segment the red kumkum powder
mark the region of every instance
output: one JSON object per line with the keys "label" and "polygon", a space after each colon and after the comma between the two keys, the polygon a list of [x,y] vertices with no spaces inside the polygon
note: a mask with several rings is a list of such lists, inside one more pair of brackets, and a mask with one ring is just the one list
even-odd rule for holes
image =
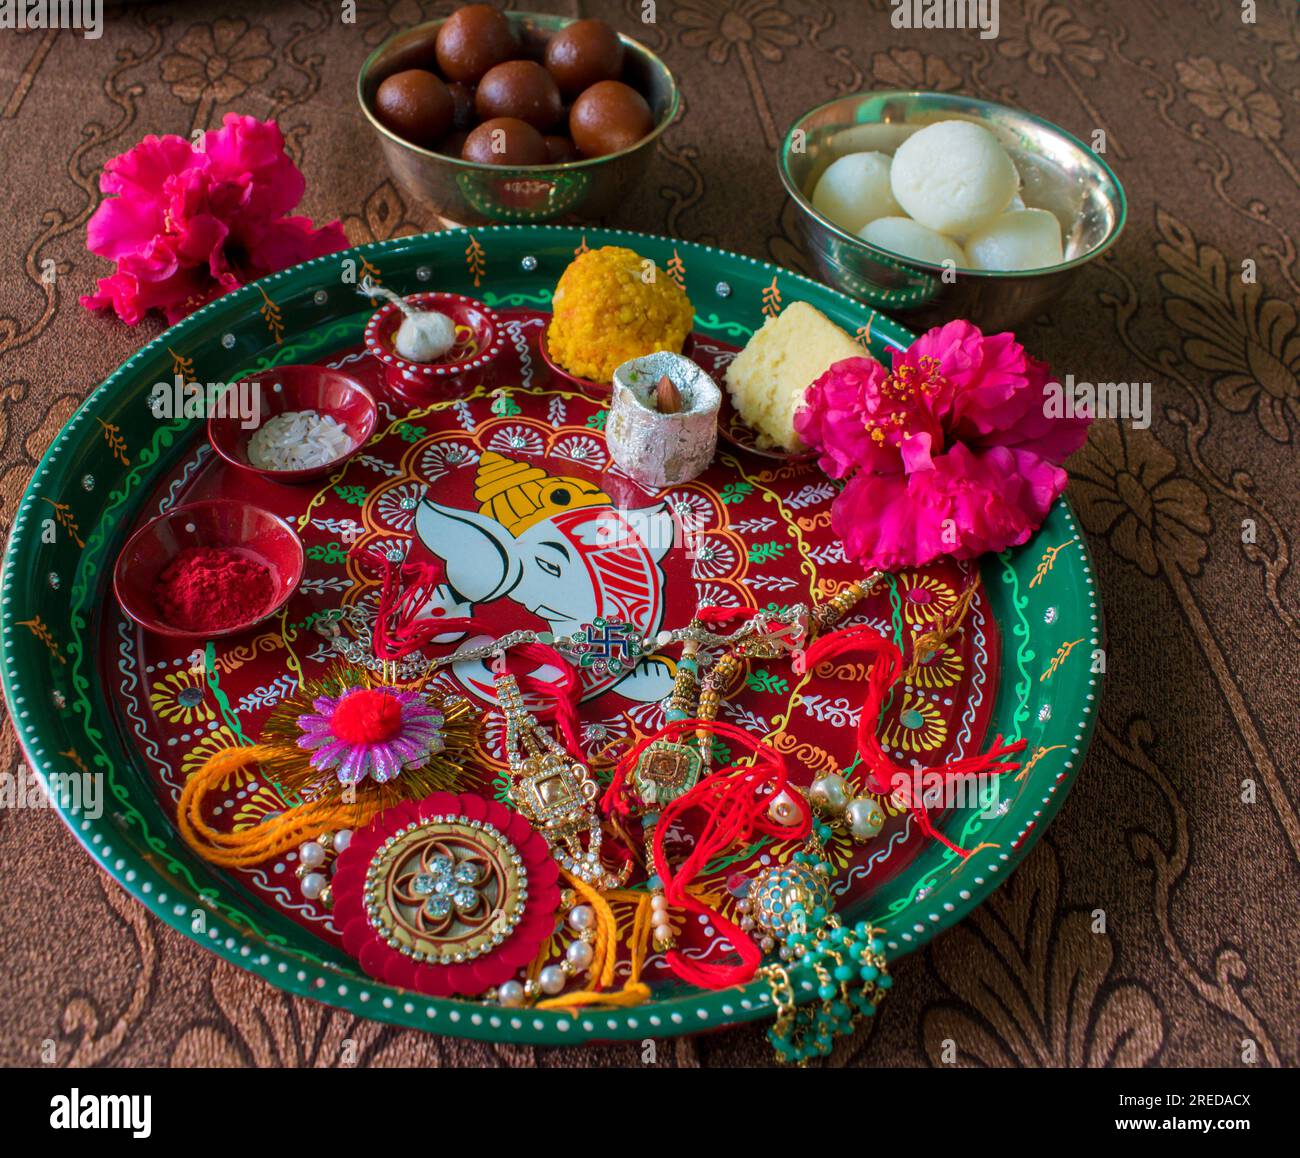
{"label": "red kumkum powder", "polygon": [[255,619],[273,599],[274,586],[268,566],[228,548],[195,547],[185,549],[165,568],[154,582],[152,592],[156,606],[169,624],[183,630],[201,632],[224,630]]}

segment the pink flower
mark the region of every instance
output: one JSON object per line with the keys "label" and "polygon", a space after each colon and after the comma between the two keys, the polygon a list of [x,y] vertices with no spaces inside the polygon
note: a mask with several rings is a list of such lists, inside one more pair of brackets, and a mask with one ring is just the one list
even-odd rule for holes
{"label": "pink flower", "polygon": [[1067,483],[1067,473],[1030,452],[999,447],[974,452],[959,442],[946,454],[934,458],[932,468],[903,475],[859,472],[850,480],[832,506],[832,527],[844,542],[847,555],[869,566],[892,570],[906,566],[920,566],[944,554],[963,560],[1024,543],[1038,527]]}
{"label": "pink flower", "polygon": [[971,324],[959,321],[929,331],[904,351],[894,353],[891,373],[865,356],[837,362],[810,386],[794,423],[801,438],[820,453],[819,463],[830,476],[849,480],[832,507],[832,523],[850,556],[869,567],[921,566],[944,554],[963,560],[1024,543],[1039,526],[1068,481],[1058,464],[1086,439],[1087,419],[1056,419],[1047,417],[1047,366],[1030,357],[1009,332],[987,337]]}
{"label": "pink flower", "polygon": [[161,309],[171,324],[216,297],[253,280],[309,259],[345,248],[348,243],[339,221],[316,230],[308,218],[285,216],[302,198],[306,180],[284,151],[284,139],[276,123],[228,113],[221,129],[206,133],[202,150],[177,136],[147,137],[131,150],[108,161],[101,179],[101,190],[114,195],[102,202],[87,224],[88,249],[117,263],[116,272],[98,282],[98,292],[80,299],[88,309],[112,308],[123,321],[134,326],[152,309]]}
{"label": "pink flower", "polygon": [[866,427],[859,419],[865,411],[867,395],[875,393],[886,376],[884,368],[872,358],[860,357],[843,360],[835,364],[809,387],[802,407],[796,412],[794,423],[796,432],[806,444],[821,451],[820,466],[832,478],[845,478],[873,456],[873,448]]}
{"label": "pink flower", "polygon": [[298,746],[313,752],[309,763],[318,770],[334,770],[341,785],[359,784],[369,776],[377,783],[386,783],[405,769],[419,768],[444,749],[443,715],[419,692],[386,687],[353,687],[338,696],[321,696],[313,701],[314,712],[300,716],[298,722],[303,734],[297,741]]}
{"label": "pink flower", "polygon": [[1048,418],[1043,400],[1050,373],[1046,364],[1031,357],[1009,332],[986,336],[973,324],[959,320],[926,332],[906,352],[893,354],[895,374],[900,365],[930,357],[936,360],[945,379],[953,385],[950,426],[953,436],[972,446],[1020,446],[1054,462],[1062,461],[1084,444],[1089,419]]}

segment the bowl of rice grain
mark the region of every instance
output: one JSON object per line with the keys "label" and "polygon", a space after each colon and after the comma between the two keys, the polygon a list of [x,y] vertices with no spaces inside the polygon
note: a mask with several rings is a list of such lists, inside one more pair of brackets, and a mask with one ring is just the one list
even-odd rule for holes
{"label": "bowl of rice grain", "polygon": [[317,365],[285,365],[251,378],[254,415],[231,413],[220,407],[208,420],[208,436],[215,453],[236,468],[281,483],[301,483],[315,480],[337,471],[373,434],[378,416],[377,405],[371,394],[359,381],[346,373]]}

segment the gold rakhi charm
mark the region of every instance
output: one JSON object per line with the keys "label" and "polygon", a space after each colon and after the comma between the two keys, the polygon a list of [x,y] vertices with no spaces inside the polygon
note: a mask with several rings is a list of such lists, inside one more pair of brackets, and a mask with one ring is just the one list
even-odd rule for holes
{"label": "gold rakhi charm", "polygon": [[699,780],[703,767],[703,760],[697,747],[667,740],[659,740],[650,744],[639,757],[633,775],[634,788],[642,803],[649,809],[657,810],[691,790]]}
{"label": "gold rakhi charm", "polygon": [[560,866],[591,885],[602,888],[620,887],[631,867],[626,864],[621,876],[607,872],[600,858],[604,832],[594,803],[600,789],[587,766],[573,757],[553,738],[526,707],[515,676],[503,672],[495,678],[498,702],[506,722],[505,753],[509,768],[511,800],[517,810],[544,836]]}

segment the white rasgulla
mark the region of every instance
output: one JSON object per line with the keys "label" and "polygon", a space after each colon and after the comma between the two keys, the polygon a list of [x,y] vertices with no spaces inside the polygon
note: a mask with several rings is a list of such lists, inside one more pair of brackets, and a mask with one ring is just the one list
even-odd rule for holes
{"label": "white rasgulla", "polygon": [[455,345],[455,325],[449,317],[437,311],[421,311],[404,317],[395,337],[394,348],[399,356],[411,362],[432,362],[441,357]]}
{"label": "white rasgulla", "polygon": [[985,128],[967,121],[943,121],[918,130],[897,149],[891,169],[891,189],[896,200],[912,218],[934,230],[957,237],[973,233],[1004,211],[1018,191],[1019,177],[1012,160],[994,135]]}
{"label": "white rasgulla", "polygon": [[839,157],[823,172],[814,191],[812,200],[815,208],[839,227],[854,234],[869,222],[879,217],[897,215],[901,210],[891,191],[890,176],[891,161],[887,155],[877,152],[858,152]]}
{"label": "white rasgulla", "polygon": [[966,267],[967,261],[962,249],[955,241],[907,217],[895,216],[880,218],[867,224],[857,235],[864,240],[879,247],[910,258],[936,264],[951,260],[958,267]]}
{"label": "white rasgulla", "polygon": [[973,268],[988,270],[1027,270],[1049,267],[1061,263],[1063,254],[1060,224],[1053,213],[1041,209],[1023,209],[1005,213],[967,239],[965,249]]}

